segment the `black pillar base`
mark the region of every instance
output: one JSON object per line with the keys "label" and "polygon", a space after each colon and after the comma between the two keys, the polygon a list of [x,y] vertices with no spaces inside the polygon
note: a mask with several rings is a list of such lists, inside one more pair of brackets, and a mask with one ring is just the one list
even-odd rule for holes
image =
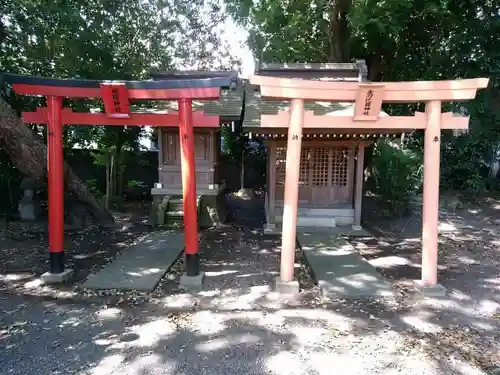
{"label": "black pillar base", "polygon": [[64,272],[65,253],[63,252],[51,252],[49,256],[50,256],[50,273],[56,274]]}
{"label": "black pillar base", "polygon": [[196,254],[185,254],[185,264],[186,276],[198,276],[200,272],[200,268],[199,255],[198,253]]}

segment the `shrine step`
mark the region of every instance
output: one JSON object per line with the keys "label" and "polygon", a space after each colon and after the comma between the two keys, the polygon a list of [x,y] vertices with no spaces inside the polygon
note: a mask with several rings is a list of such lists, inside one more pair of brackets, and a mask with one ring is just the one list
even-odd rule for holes
{"label": "shrine step", "polygon": [[[354,216],[323,215],[303,215],[300,211],[298,214],[298,226],[310,227],[315,226],[325,227],[329,228],[337,226],[350,226],[354,224]],[[277,216],[277,214],[274,218],[274,223],[282,223],[282,216]]]}
{"label": "shrine step", "polygon": [[[174,216],[178,215],[183,216],[183,208],[184,210],[183,204],[183,200],[182,196],[174,196],[170,198],[168,208],[168,212],[173,214],[171,215]],[[195,198],[197,198],[197,202],[199,203],[200,196],[199,195]]]}
{"label": "shrine step", "polygon": [[336,227],[336,219],[333,217],[310,216],[303,216],[299,215],[297,219],[297,226],[300,227],[322,227],[329,228]]}
{"label": "shrine step", "polygon": [[182,211],[183,209],[183,198],[181,197],[171,197],[171,199],[169,202],[168,211],[171,212]]}
{"label": "shrine step", "polygon": [[[311,222],[314,224],[317,218],[324,219],[334,219],[336,226],[349,226],[354,224],[354,209],[350,208],[343,208],[341,207],[337,208],[327,207],[329,208],[307,207],[298,207],[298,216],[302,218],[312,218]],[[275,212],[275,222],[281,222],[283,213],[283,207],[277,207]],[[325,223],[327,227],[332,227],[334,225]]]}
{"label": "shrine step", "polygon": [[318,208],[302,207],[298,207],[298,215],[301,216],[325,217],[349,217],[354,216],[354,210],[351,208]]}
{"label": "shrine step", "polygon": [[169,202],[168,210],[166,211],[166,215],[170,221],[176,222],[177,221],[182,221],[184,215],[183,206],[183,201],[182,197],[179,197],[175,196],[177,197],[172,197],[170,201]]}

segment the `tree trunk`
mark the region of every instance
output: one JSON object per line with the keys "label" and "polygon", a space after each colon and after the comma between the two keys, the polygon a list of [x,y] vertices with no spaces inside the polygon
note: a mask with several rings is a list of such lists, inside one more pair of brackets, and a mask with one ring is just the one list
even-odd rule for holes
{"label": "tree trunk", "polygon": [[115,194],[114,192],[115,199],[115,203],[118,209],[121,209],[123,206],[123,181],[125,165],[125,154],[123,150],[123,145],[118,142],[116,149],[116,159],[115,164],[116,162],[115,171],[116,176],[115,179]]}
{"label": "tree trunk", "polygon": [[381,53],[374,53],[368,55],[366,60],[368,72],[368,77],[366,78],[370,81],[377,82],[382,80],[383,72],[383,61]]}
{"label": "tree trunk", "polygon": [[[10,106],[0,96],[0,147],[8,154],[16,168],[21,172],[45,185],[47,184],[47,147],[41,138],[22,122]],[[64,175],[65,189],[73,195],[77,200],[85,204],[90,209],[95,220],[101,224],[110,224],[114,222],[112,215],[97,201],[87,188],[84,182],[77,177],[67,163],[64,163]]]}
{"label": "tree trunk", "polygon": [[241,162],[240,181],[240,190],[242,190],[244,189],[245,181],[245,164],[244,149],[242,152],[241,158]]}
{"label": "tree trunk", "polygon": [[117,172],[116,195],[116,205],[117,203],[119,209],[122,209],[124,205],[123,191],[124,185],[124,173],[125,167],[121,162],[118,166]]}
{"label": "tree trunk", "polygon": [[104,203],[105,201],[105,207],[108,211],[110,207],[111,185],[111,169],[112,171],[111,165],[111,161],[110,161],[112,157],[110,154],[107,154],[105,158],[106,158],[106,189]]}
{"label": "tree trunk", "polygon": [[341,63],[350,61],[350,30],[347,17],[352,5],[352,0],[332,0],[327,4],[330,9],[329,36],[329,45],[328,58],[329,62]]}

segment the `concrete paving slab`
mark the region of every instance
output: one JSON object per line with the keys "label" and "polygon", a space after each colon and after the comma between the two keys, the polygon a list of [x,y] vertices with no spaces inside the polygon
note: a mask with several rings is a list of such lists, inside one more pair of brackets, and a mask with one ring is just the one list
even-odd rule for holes
{"label": "concrete paving slab", "polygon": [[394,297],[394,293],[389,282],[383,278],[369,262],[361,256],[347,240],[336,236],[322,234],[306,234],[302,233],[298,235],[298,240],[324,296],[330,298],[359,298]]}
{"label": "concrete paving slab", "polygon": [[81,287],[91,289],[109,289],[151,291],[155,288],[159,281],[183,251],[184,247],[184,236],[182,232],[171,230],[155,232],[146,237],[138,243],[122,252],[114,261],[104,267],[97,273],[89,277]]}

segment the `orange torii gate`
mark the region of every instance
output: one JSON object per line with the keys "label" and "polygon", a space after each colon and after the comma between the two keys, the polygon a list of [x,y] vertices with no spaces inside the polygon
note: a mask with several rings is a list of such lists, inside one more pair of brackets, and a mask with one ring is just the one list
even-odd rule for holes
{"label": "orange torii gate", "polygon": [[[378,83],[328,82],[254,75],[250,79],[251,84],[260,86],[261,95],[265,98],[284,100],[290,100],[290,110],[281,112],[276,115],[262,115],[261,121],[262,127],[288,127],[283,220],[280,283],[293,282],[296,236],[300,159],[303,128],[331,128],[403,131],[419,129],[425,129],[422,229],[422,267],[421,280],[415,284],[421,289],[438,286],[437,270],[438,266],[438,218],[440,166],[440,129],[468,129],[469,117],[455,116],[451,113],[442,113],[441,101],[462,101],[474,99],[478,89],[487,88],[489,79],[485,78],[443,81],[389,82]],[[316,116],[311,112],[303,110],[305,100],[337,102],[355,102],[354,116]],[[405,103],[426,102],[426,113],[416,112],[414,116],[378,117],[383,103]]]}
{"label": "orange torii gate", "polygon": [[[183,193],[185,257],[186,276],[198,279],[203,276],[199,268],[199,255],[195,166],[195,150],[193,132],[193,126],[204,127],[219,127],[219,116],[209,116],[201,112],[192,112],[192,100],[214,100],[220,97],[221,88],[232,86],[232,79],[225,77],[170,79],[155,81],[104,81],[77,79],[60,79],[4,74],[3,78],[18,95],[45,96],[47,100],[47,108],[39,108],[34,112],[23,112],[22,116],[25,123],[47,124],[48,144],[48,175],[50,271],[41,276],[44,282],[62,282],[71,274],[71,270],[65,269],[64,250],[64,195],[62,125],[162,126],[167,127],[179,127]],[[178,102],[179,113],[139,113],[131,111],[131,103],[135,100],[174,100]],[[63,98],[100,98],[104,105],[104,113],[76,113],[69,109],[63,109]]]}

